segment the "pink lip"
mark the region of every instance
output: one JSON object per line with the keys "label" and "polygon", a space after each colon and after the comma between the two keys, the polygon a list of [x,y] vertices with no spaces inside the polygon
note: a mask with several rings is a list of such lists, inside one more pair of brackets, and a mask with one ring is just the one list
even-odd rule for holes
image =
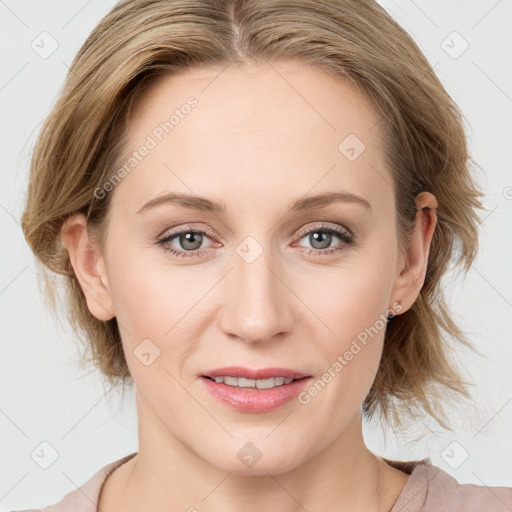
{"label": "pink lip", "polygon": [[[228,367],[211,371],[200,377],[205,387],[215,398],[241,412],[259,413],[272,411],[284,405],[294,399],[310,381],[311,377],[290,369],[276,368],[270,368],[258,370],[252,370],[240,367]],[[217,376],[223,376],[242,377],[252,379],[262,379],[279,376],[297,379],[291,383],[269,389],[242,388],[215,382],[206,377],[213,378]]]}

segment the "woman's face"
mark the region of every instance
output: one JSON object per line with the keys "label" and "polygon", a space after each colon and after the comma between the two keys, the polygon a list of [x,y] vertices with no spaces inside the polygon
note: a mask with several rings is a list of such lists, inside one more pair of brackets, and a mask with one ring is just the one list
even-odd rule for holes
{"label": "woman's face", "polygon": [[[377,116],[361,94],[348,84],[309,67],[283,62],[272,65],[247,64],[243,67],[197,68],[160,81],[136,102],[131,112],[127,151],[118,167],[125,165],[124,177],[113,189],[105,252],[101,267],[108,296],[102,307],[117,316],[126,357],[136,387],[141,437],[171,440],[220,469],[250,474],[277,473],[296,467],[344,437],[347,450],[360,425],[361,405],[375,377],[381,355],[388,309],[405,300],[400,274],[405,265],[398,249],[391,175],[384,163]],[[206,377],[228,366],[253,370],[280,368],[310,378],[271,389],[241,389],[230,384],[256,384],[244,381],[216,383]],[[260,379],[259,387],[282,383]],[[283,370],[270,371],[270,375],[288,377]],[[227,376],[235,371],[221,370]]]}

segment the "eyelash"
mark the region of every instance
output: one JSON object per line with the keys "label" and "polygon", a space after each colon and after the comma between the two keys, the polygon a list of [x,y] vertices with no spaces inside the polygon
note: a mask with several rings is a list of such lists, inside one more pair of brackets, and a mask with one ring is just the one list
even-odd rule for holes
{"label": "eyelash", "polygon": [[[307,256],[327,256],[342,251],[355,244],[354,236],[351,232],[323,224],[299,233],[299,240],[312,233],[319,232],[324,232],[338,237],[345,243],[342,246],[323,250],[306,248]],[[195,257],[203,251],[179,251],[165,245],[181,234],[185,233],[189,233],[205,235],[214,239],[214,235],[208,230],[197,230],[189,228],[182,228],[165,235],[165,236],[156,240],[156,244],[162,246],[163,250],[170,253],[174,256],[181,258]]]}

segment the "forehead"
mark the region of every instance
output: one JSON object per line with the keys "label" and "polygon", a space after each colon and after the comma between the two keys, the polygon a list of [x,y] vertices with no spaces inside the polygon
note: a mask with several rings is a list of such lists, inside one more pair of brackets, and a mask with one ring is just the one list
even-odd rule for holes
{"label": "forehead", "polygon": [[[257,132],[280,137],[279,133],[270,133],[285,124],[293,131],[310,135],[313,130],[320,129],[322,134],[332,133],[336,137],[344,136],[343,130],[351,129],[363,138],[379,119],[366,98],[349,80],[333,76],[318,68],[291,61],[263,64],[247,63],[242,66],[229,65],[224,67],[196,67],[171,75],[161,77],[151,88],[139,97],[132,109],[129,126],[133,135],[167,119],[174,109],[180,109],[190,97],[197,98],[198,105],[194,110],[194,114],[187,123],[201,130],[198,135],[202,135],[211,128]],[[311,128],[304,131],[305,124]],[[208,134],[210,139],[215,134]]]}
{"label": "forehead", "polygon": [[118,188],[129,188],[140,196],[171,189],[187,190],[200,195],[224,197],[237,190],[248,193],[290,192],[290,199],[305,195],[313,187],[317,193],[333,189],[346,190],[367,197],[382,195],[384,169],[378,125],[378,116],[365,96],[349,81],[328,74],[317,68],[291,61],[233,66],[197,67],[172,75],[162,77],[135,102],[130,113],[127,134],[127,151],[124,160],[151,140],[152,147]]}

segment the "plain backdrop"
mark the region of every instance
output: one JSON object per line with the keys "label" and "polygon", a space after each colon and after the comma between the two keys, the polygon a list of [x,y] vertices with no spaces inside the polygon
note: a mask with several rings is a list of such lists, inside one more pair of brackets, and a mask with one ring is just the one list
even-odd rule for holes
{"label": "plain backdrop", "polygon": [[[90,478],[100,467],[137,450],[136,414],[133,393],[128,393],[122,402],[114,391],[107,396],[97,373],[87,375],[77,367],[77,342],[71,329],[46,309],[39,290],[34,258],[24,239],[20,225],[26,189],[30,151],[44,119],[56,99],[70,63],[91,30],[116,2],[109,0],[0,0],[0,232],[1,397],[0,408],[1,454],[0,481],[0,510],[39,507],[55,502]],[[508,0],[409,0],[381,1],[381,5],[412,35],[426,55],[443,84],[466,116],[468,137],[473,156],[485,172],[481,184],[486,194],[484,219],[480,226],[481,248],[473,268],[466,277],[452,275],[445,281],[451,305],[461,326],[484,358],[460,349],[456,358],[466,369],[466,377],[475,383],[473,394],[479,412],[454,407],[450,415],[455,432],[445,431],[422,416],[412,432],[399,436],[383,432],[378,424],[364,424],[367,444],[376,453],[390,458],[409,460],[427,457],[462,483],[495,486],[512,484],[512,341],[509,328],[512,314],[512,144],[510,122],[512,114],[512,3]],[[44,452],[50,465],[45,469],[33,454]]]}

